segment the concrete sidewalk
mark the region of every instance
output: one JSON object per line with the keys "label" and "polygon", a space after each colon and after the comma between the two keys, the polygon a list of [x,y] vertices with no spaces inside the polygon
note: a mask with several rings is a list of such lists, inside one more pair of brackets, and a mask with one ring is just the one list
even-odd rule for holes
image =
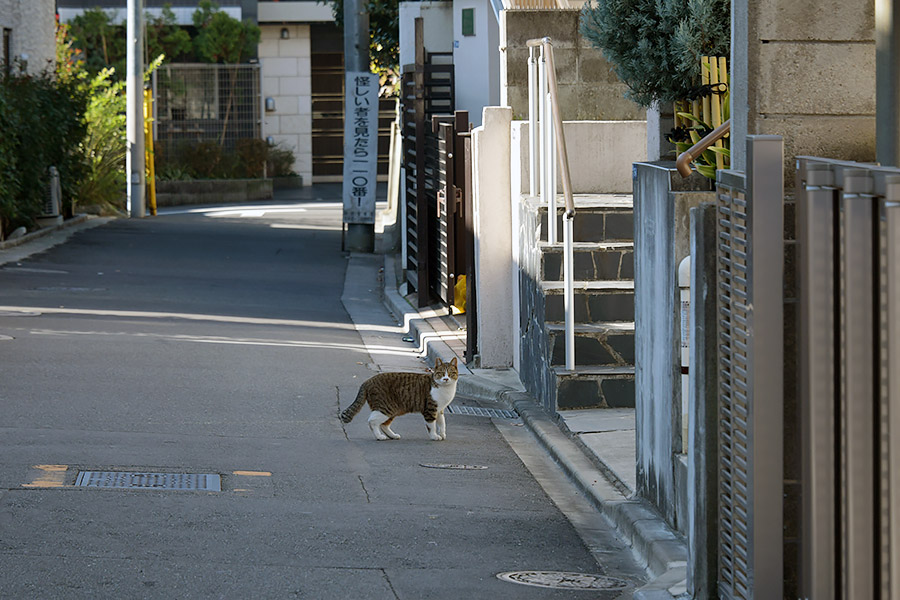
{"label": "concrete sidewalk", "polygon": [[431,365],[436,357],[446,361],[456,356],[461,367],[457,392],[459,396],[477,400],[486,406],[497,405],[517,412],[537,442],[567,474],[570,479],[615,526],[647,569],[652,582],[635,592],[634,599],[659,600],[686,596],[687,547],[683,538],[672,530],[658,514],[634,496],[636,486],[634,409],[607,409],[564,411],[556,420],[544,412],[534,398],[527,393],[513,369],[471,369],[463,365],[467,334],[444,307],[415,308],[397,289],[398,259],[397,255],[385,255],[383,276],[385,304],[403,327],[408,343],[415,344]]}

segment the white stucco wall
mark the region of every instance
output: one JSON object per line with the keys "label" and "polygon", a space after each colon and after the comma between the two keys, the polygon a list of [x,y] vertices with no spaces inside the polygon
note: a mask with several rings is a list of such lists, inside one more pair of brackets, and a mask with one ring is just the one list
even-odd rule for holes
{"label": "white stucco wall", "polygon": [[27,67],[29,72],[36,73],[48,67],[53,68],[55,59],[55,0],[0,0],[0,29],[8,29],[12,30],[11,41],[11,57],[20,57],[24,54],[28,55]]}
{"label": "white stucco wall", "polygon": [[[273,138],[274,142],[294,151],[295,157],[294,170],[302,177],[304,186],[312,183],[312,139],[310,29],[308,25],[261,25],[261,37],[258,49],[263,76],[263,98],[273,98],[276,110],[264,112],[264,136]],[[289,39],[281,39],[280,34],[283,27],[289,30]]]}
{"label": "white stucco wall", "polygon": [[[499,25],[489,0],[455,0],[453,4],[453,32],[456,109],[469,111],[469,119],[476,127],[481,125],[482,109],[487,106],[496,106],[500,104],[500,78]],[[462,9],[473,9],[475,35],[462,35]]]}
{"label": "white stucco wall", "polygon": [[426,52],[449,52],[453,50],[453,6],[451,2],[445,1],[424,2],[399,2],[399,40],[400,48],[399,57],[401,69],[406,65],[415,64],[415,33],[414,22],[417,17],[423,17],[425,48]]}

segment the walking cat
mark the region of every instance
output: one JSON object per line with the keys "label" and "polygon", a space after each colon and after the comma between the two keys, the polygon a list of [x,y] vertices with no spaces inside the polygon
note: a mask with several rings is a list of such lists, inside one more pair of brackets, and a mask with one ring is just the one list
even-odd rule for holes
{"label": "walking cat", "polygon": [[419,412],[423,415],[431,440],[438,441],[446,439],[446,428],[444,411],[454,398],[458,379],[457,358],[445,363],[438,358],[432,373],[380,373],[368,379],[361,385],[355,401],[339,416],[343,423],[349,423],[367,402],[372,411],[368,419],[368,424],[376,440],[400,439],[400,435],[394,432],[389,425],[398,415]]}

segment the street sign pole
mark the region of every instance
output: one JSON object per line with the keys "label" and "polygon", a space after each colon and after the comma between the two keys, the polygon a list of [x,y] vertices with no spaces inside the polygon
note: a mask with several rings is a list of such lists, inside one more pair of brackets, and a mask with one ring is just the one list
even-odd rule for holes
{"label": "street sign pole", "polygon": [[344,209],[343,220],[347,227],[345,249],[352,252],[374,252],[375,203],[377,158],[378,78],[370,73],[369,58],[369,20],[364,1],[360,0],[344,0],[343,10],[344,24],[344,59],[345,71],[344,152],[343,189]]}

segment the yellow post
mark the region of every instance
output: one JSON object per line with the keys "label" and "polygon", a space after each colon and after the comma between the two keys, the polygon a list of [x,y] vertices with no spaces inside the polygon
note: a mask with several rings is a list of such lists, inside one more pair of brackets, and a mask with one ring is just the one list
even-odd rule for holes
{"label": "yellow post", "polygon": [[[711,122],[713,129],[719,127],[722,123],[721,103],[719,94],[714,93],[709,96],[712,121]],[[708,76],[709,82],[713,87],[713,89],[718,90],[718,84],[720,81],[718,65],[718,61],[716,57],[704,57],[704,66],[708,66],[709,74]],[[724,157],[721,153],[716,153],[716,169],[724,169]],[[720,148],[724,147],[721,140],[716,142],[715,147]]]}
{"label": "yellow post", "polygon": [[144,116],[145,154],[146,173],[148,188],[148,196],[149,210],[151,215],[156,215],[157,211],[155,185],[155,172],[154,151],[152,129],[152,124],[153,120],[152,113],[152,107],[153,101],[151,89],[144,89]]}

